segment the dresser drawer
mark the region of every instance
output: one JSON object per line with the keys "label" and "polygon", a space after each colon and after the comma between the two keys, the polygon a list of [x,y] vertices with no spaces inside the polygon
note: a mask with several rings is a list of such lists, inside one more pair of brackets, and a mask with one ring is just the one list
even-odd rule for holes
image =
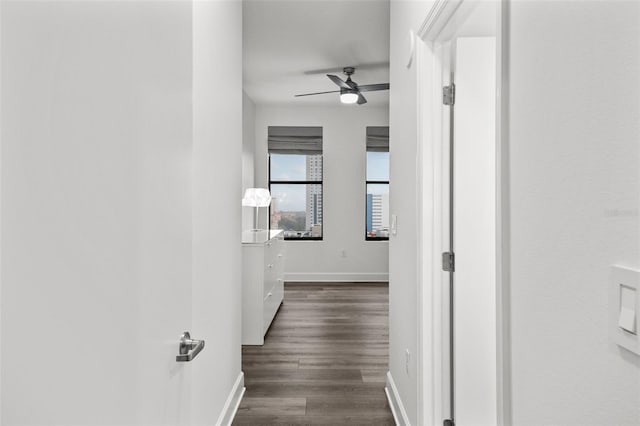
{"label": "dresser drawer", "polygon": [[277,278],[282,278],[284,274],[285,252],[285,244],[284,240],[280,239],[275,241],[275,244],[273,245],[274,251],[273,256],[274,254],[274,267]]}
{"label": "dresser drawer", "polygon": [[265,243],[264,254],[264,261],[265,265],[275,265],[278,260],[282,258],[277,255],[282,253],[283,244],[283,240],[274,239],[269,241]]}
{"label": "dresser drawer", "polygon": [[272,289],[276,282],[278,277],[277,272],[277,265],[273,264],[265,264],[264,275],[263,290],[265,295]]}
{"label": "dresser drawer", "polygon": [[278,283],[272,287],[265,295],[263,313],[263,333],[266,333],[283,299],[283,286]]}

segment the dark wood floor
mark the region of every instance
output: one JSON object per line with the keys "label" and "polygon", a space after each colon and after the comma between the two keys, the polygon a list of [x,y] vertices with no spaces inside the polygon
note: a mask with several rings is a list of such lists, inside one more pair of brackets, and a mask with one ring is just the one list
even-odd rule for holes
{"label": "dark wood floor", "polygon": [[388,369],[388,285],[379,283],[357,284],[318,284],[286,283],[284,302],[267,335],[264,346],[244,346],[242,352],[246,392],[232,425],[395,425],[384,391],[386,373]]}

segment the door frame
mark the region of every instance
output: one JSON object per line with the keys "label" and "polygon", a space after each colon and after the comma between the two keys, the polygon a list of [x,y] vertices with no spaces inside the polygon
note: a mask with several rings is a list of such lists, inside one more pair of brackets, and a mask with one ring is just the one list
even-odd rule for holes
{"label": "door frame", "polygon": [[[414,59],[406,67],[416,66],[417,79],[418,171],[418,255],[421,260],[418,264],[418,423],[440,425],[446,417],[445,377],[443,352],[448,330],[445,330],[443,296],[445,274],[441,270],[441,255],[447,236],[443,231],[443,205],[447,200],[443,191],[442,172],[445,167],[443,155],[442,102],[442,65],[438,59],[442,43],[435,41],[446,26],[448,31],[460,25],[455,18],[479,0],[436,0],[414,37]],[[497,417],[499,426],[511,424],[511,385],[509,261],[510,238],[509,229],[508,96],[509,0],[492,0],[497,2],[496,33],[496,234],[496,291]]]}

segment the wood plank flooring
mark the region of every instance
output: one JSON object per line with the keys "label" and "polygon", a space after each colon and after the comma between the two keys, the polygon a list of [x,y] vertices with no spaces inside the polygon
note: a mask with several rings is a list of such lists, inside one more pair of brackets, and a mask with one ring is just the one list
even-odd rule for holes
{"label": "wood plank flooring", "polygon": [[384,391],[388,360],[388,285],[381,283],[335,283],[330,284],[286,283],[284,301],[267,335],[264,346],[242,346],[246,391],[233,424],[237,426],[284,425],[395,425]]}

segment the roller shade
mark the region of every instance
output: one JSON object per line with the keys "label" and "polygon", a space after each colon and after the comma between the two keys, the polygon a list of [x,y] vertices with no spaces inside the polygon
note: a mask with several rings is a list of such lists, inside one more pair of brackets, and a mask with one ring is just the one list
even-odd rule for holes
{"label": "roller shade", "polygon": [[389,152],[389,127],[387,126],[381,127],[372,126],[366,128],[366,133],[367,137],[366,142],[366,150],[370,152]]}
{"label": "roller shade", "polygon": [[282,126],[268,126],[268,152],[276,154],[300,154],[307,155],[322,154],[322,127],[304,127]]}

